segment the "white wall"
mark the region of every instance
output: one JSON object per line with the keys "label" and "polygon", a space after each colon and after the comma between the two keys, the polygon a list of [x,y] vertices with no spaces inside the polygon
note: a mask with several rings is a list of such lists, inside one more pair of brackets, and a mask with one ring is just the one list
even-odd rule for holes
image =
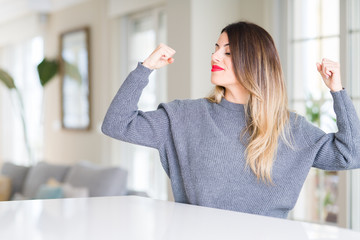
{"label": "white wall", "polygon": [[108,11],[108,15],[111,17],[122,16],[126,14],[133,13],[139,11],[158,5],[164,4],[167,0],[108,0],[108,8],[107,6]]}
{"label": "white wall", "polygon": [[269,15],[265,18],[263,13],[267,10],[265,0],[222,0],[221,2],[214,0],[186,0],[182,1],[174,0],[167,0],[168,28],[168,44],[176,50],[175,61],[173,65],[169,66],[168,75],[169,86],[168,87],[168,100],[188,98],[201,98],[207,96],[213,87],[210,81],[210,74],[211,54],[214,50],[214,46],[223,27],[231,23],[241,20],[245,20],[250,21],[265,27],[265,20],[273,16]]}
{"label": "white wall", "polygon": [[8,22],[0,22],[0,47],[14,44],[42,34],[42,29],[43,25],[41,21],[41,17],[37,14],[33,13],[27,13],[27,14]]}
{"label": "white wall", "polygon": [[167,16],[167,33],[168,45],[177,51],[174,57],[175,62],[168,67],[168,100],[178,99],[191,98],[191,78],[192,66],[191,57],[192,53],[191,38],[191,26],[192,22],[191,15],[191,0],[184,0],[180,1],[176,0],[167,0],[166,10]]}
{"label": "white wall", "polygon": [[250,21],[262,26],[264,25],[264,20],[263,16],[264,10],[264,0],[222,0],[221,2],[214,0],[198,0],[192,1],[191,10],[191,65],[192,69],[191,76],[191,98],[201,98],[208,95],[213,86],[210,81],[211,70],[211,53],[214,52],[214,48],[222,29],[227,25],[234,22],[242,20]]}
{"label": "white wall", "polygon": [[[60,81],[59,76],[47,85],[45,91],[45,109],[44,158],[49,161],[59,163],[72,163],[84,159],[96,162],[112,162],[112,158],[117,154],[118,145],[100,132],[100,126],[111,100],[127,72],[121,68],[121,55],[127,50],[122,48],[123,42],[117,37],[123,35],[120,18],[128,14],[138,12],[154,6],[164,5],[167,13],[167,32],[168,44],[176,50],[175,63],[168,67],[168,100],[190,98],[198,98],[206,96],[212,87],[210,80],[210,58],[221,29],[227,24],[240,20],[248,20],[264,26],[269,26],[266,15],[268,4],[266,0],[204,0],[95,0],[89,0],[74,6],[49,14],[48,20],[46,24],[39,22],[38,15],[29,15],[0,27],[1,38],[0,42],[8,43],[15,40],[6,37],[6,32],[10,32],[17,38],[44,31],[45,43],[45,55],[50,58],[58,57],[59,51],[59,37],[62,32],[84,26],[89,26],[91,33],[91,108],[92,128],[89,132],[75,131],[68,131],[61,129]],[[14,29],[23,29],[15,34]]]}
{"label": "white wall", "polygon": [[45,129],[44,158],[48,161],[59,163],[71,163],[83,160],[88,160],[94,162],[107,162],[103,155],[104,150],[103,147],[106,136],[101,133],[100,126],[109,103],[103,97],[108,95],[109,73],[109,25],[107,15],[106,1],[100,0],[92,0],[57,12],[50,15],[45,40],[45,56],[52,58],[57,57],[59,53],[59,37],[61,33],[84,26],[90,26],[90,61],[91,127],[91,131],[77,131],[65,130],[61,128],[61,114],[60,92],[61,86],[59,77],[55,79],[45,88]]}

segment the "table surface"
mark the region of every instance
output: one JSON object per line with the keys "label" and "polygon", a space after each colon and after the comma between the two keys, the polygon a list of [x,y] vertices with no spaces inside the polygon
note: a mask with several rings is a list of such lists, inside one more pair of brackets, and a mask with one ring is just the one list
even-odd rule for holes
{"label": "table surface", "polygon": [[209,208],[133,196],[116,197],[83,198],[73,199],[37,200],[0,202],[0,240],[22,239],[51,240],[84,239],[91,240],[96,239],[107,240],[118,239],[165,240],[196,239],[216,240],[227,239],[276,240],[333,239],[360,240],[360,232],[340,228],[248,214]]}

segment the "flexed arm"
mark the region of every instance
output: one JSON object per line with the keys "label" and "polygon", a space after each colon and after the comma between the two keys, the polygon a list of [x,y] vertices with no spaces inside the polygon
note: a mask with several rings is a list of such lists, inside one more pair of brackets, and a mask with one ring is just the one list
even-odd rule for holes
{"label": "flexed arm", "polygon": [[102,125],[102,129],[103,133],[109,136],[123,141],[155,148],[160,148],[163,141],[169,133],[170,130],[168,114],[164,108],[160,107],[154,111],[145,112],[138,110],[138,102],[143,90],[149,81],[149,76],[153,70],[162,67],[171,63],[174,61],[172,57],[176,52],[164,44],[160,44],[149,57],[145,60],[143,64],[139,63],[136,69],[130,73],[120,88],[113,100],[107,112]]}
{"label": "flexed arm", "polygon": [[314,158],[313,167],[315,167],[326,170],[339,170],[360,168],[360,121],[352,102],[345,89],[343,89],[340,77],[340,64],[327,59],[323,59],[321,63],[317,63],[317,69],[321,75],[324,82],[331,92],[334,102],[334,110],[336,114],[336,121],[338,129],[338,132],[325,134],[323,131],[304,120],[303,125],[304,136],[307,140],[310,147],[316,150]]}

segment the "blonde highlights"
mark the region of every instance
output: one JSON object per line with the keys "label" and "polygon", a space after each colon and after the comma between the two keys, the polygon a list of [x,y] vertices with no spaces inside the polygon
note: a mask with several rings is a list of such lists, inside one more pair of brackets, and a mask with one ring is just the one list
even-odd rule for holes
{"label": "blonde highlights", "polygon": [[[262,28],[254,24],[246,22],[238,22],[227,26],[221,31],[227,33],[229,40],[234,72],[239,82],[249,91],[250,95],[249,99],[245,106],[247,126],[244,130],[241,139],[248,135],[246,140],[247,144],[246,153],[246,166],[250,167],[254,174],[265,183],[273,183],[272,178],[272,169],[274,161],[276,157],[279,137],[281,136],[286,144],[291,147],[289,139],[289,115],[287,98],[285,85],[279,57],[274,43],[270,35]],[[213,91],[207,98],[209,101],[219,103],[225,94],[225,88],[221,86],[216,86]]]}

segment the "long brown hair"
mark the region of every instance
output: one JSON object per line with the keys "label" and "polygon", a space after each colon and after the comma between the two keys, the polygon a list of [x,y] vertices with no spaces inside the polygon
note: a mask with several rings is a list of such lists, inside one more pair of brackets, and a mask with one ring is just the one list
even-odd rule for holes
{"label": "long brown hair", "polygon": [[[289,116],[287,97],[283,74],[278,53],[273,40],[269,33],[259,26],[255,24],[247,22],[239,22],[228,25],[220,33],[226,32],[228,36],[234,72],[237,79],[249,92],[250,96],[248,102],[244,105],[246,114],[247,126],[243,131],[242,138],[248,133],[246,153],[246,166],[249,166],[256,176],[264,182],[273,183],[271,175],[273,163],[276,156],[279,136],[281,136],[286,144],[291,146],[288,136],[289,130],[288,126]],[[225,88],[221,86],[216,86],[211,95],[206,98],[210,101],[219,103],[225,94]]]}

